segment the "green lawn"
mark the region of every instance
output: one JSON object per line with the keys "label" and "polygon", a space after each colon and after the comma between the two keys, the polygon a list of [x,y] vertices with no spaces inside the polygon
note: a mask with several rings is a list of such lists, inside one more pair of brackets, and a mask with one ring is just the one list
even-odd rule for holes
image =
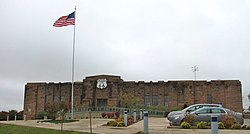
{"label": "green lawn", "polygon": [[50,129],[42,128],[30,127],[26,126],[22,126],[7,124],[1,124],[0,122],[0,133],[3,134],[88,134],[90,133],[82,132],[65,131],[63,131]]}

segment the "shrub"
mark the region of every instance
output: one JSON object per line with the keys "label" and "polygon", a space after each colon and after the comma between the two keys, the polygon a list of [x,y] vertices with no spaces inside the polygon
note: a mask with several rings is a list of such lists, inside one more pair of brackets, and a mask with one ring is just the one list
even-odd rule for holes
{"label": "shrub", "polygon": [[144,134],[144,132],[140,131],[136,133],[134,134]]}
{"label": "shrub", "polygon": [[236,123],[232,125],[231,128],[232,129],[241,129],[241,125],[237,123]]}
{"label": "shrub", "polygon": [[192,115],[188,115],[188,113],[185,117],[184,121],[190,124],[192,124],[194,120],[194,116]]}
{"label": "shrub", "polygon": [[[207,122],[207,126],[211,126],[211,122]],[[223,125],[224,127],[224,124]]]}
{"label": "shrub", "polygon": [[124,120],[124,118],[118,118],[114,120],[117,122],[123,122]]}
{"label": "shrub", "polygon": [[137,121],[141,120],[140,119],[140,115],[137,115],[136,118]]}
{"label": "shrub", "polygon": [[106,124],[109,126],[117,126],[118,123],[115,121],[110,121]]}
{"label": "shrub", "polygon": [[218,122],[218,128],[221,129],[225,129],[225,127],[223,123],[222,122]]}
{"label": "shrub", "polygon": [[133,116],[128,116],[128,120],[133,120]]}
{"label": "shrub", "polygon": [[207,127],[207,123],[202,121],[197,123],[197,128],[202,129],[208,128]]}
{"label": "shrub", "polygon": [[132,125],[134,123],[133,120],[134,119],[130,119],[126,120],[129,121],[127,123],[128,125]]}
{"label": "shrub", "polygon": [[108,112],[107,115],[108,118],[113,118],[114,116],[114,112]]}
{"label": "shrub", "polygon": [[36,118],[39,119],[43,119],[45,117],[43,116],[48,116],[47,112],[45,111],[41,112],[38,113]]}
{"label": "shrub", "polygon": [[236,121],[235,117],[228,115],[224,115],[224,117],[223,115],[221,119],[226,129],[227,128],[228,129],[229,127],[230,129],[232,125],[236,123]]}
{"label": "shrub", "polygon": [[246,128],[246,130],[250,130],[250,126],[246,126],[245,130]]}
{"label": "shrub", "polygon": [[114,126],[118,126],[118,122],[115,122],[111,125]]}
{"label": "shrub", "polygon": [[243,125],[242,127],[241,125],[241,129],[246,129],[247,125]]}
{"label": "shrub", "polygon": [[101,116],[104,118],[105,118],[106,114],[105,112],[100,114],[102,115]]}
{"label": "shrub", "polygon": [[120,116],[120,113],[119,112],[115,112],[116,119],[117,118],[121,117]]}
{"label": "shrub", "polygon": [[124,125],[125,127],[124,122],[118,122],[117,127],[124,127]]}
{"label": "shrub", "polygon": [[187,122],[183,121],[181,124],[181,128],[184,129],[190,129],[191,127],[191,125]]}

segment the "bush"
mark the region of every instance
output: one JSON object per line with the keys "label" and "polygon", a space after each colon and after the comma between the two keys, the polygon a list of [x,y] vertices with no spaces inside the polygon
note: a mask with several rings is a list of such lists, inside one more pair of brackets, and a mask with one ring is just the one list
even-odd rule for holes
{"label": "bush", "polygon": [[237,123],[236,123],[232,125],[231,128],[232,129],[241,129],[241,125]]}
{"label": "bush", "polygon": [[242,127],[241,125],[241,129],[246,129],[247,125],[243,125]]}
{"label": "bush", "polygon": [[107,115],[108,118],[113,118],[114,116],[114,112],[108,112]]}
{"label": "bush", "polygon": [[119,118],[120,117],[120,113],[118,112],[113,113],[115,114],[116,118]]}
{"label": "bush", "polygon": [[114,120],[117,122],[124,122],[124,118],[118,118]]}
{"label": "bush", "polygon": [[114,118],[115,115],[117,119],[120,115],[120,113],[118,112],[103,112],[102,114],[101,112],[101,115],[104,119],[105,117],[110,118]]}
{"label": "bush", "polygon": [[134,123],[133,119],[128,119],[127,122],[128,125],[132,125]]}
{"label": "bush", "polygon": [[125,127],[124,122],[118,122],[117,127],[124,127],[124,125]]}
{"label": "bush", "polygon": [[192,124],[194,120],[194,116],[192,115],[188,115],[188,113],[185,117],[184,121],[190,124]]}
{"label": "bush", "polygon": [[101,115],[104,119],[106,117],[106,113],[104,112],[105,113],[101,113]]}
{"label": "bush", "polygon": [[207,127],[207,123],[205,122],[201,122],[203,121],[197,123],[197,128],[202,129],[208,128]]}
{"label": "bush", "polygon": [[117,126],[118,123],[115,121],[110,121],[106,124],[109,126]]}
{"label": "bush", "polygon": [[232,125],[236,123],[236,121],[235,117],[227,115],[224,115],[224,117],[223,115],[221,119],[226,129],[227,127],[227,129],[231,128]]}
{"label": "bush", "polygon": [[45,111],[41,112],[40,111],[37,115],[37,119],[44,119],[44,116],[48,116],[48,113]]}
{"label": "bush", "polygon": [[246,126],[245,130],[246,128],[246,130],[250,130],[250,126]]}
{"label": "bush", "polygon": [[181,128],[184,129],[190,129],[191,127],[191,125],[187,122],[183,121],[181,124]]}
{"label": "bush", "polygon": [[222,122],[218,122],[218,128],[221,129],[225,129],[225,127],[223,123]]}
{"label": "bush", "polygon": [[134,134],[144,134],[144,132],[140,131],[136,133]]}

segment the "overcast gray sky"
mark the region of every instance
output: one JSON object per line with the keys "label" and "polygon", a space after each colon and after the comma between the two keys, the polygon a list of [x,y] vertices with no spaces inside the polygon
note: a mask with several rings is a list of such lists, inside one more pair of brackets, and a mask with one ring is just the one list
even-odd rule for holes
{"label": "overcast gray sky", "polygon": [[44,0],[40,1],[28,0],[2,0],[0,7],[1,24],[0,29],[0,110],[8,110],[12,109],[23,110],[24,87],[27,82],[58,82],[71,81],[72,44],[73,34],[73,26],[57,28],[52,26],[57,19],[74,11],[75,4],[77,6],[76,19],[76,29],[75,80],[80,81],[87,76],[101,74],[106,74],[119,75],[125,80],[145,81],[172,80],[181,80],[194,79],[194,75],[191,69],[192,66],[198,65],[197,79],[202,80],[241,80],[242,86],[244,107],[248,107],[249,103],[247,99],[247,94],[250,93],[250,64],[248,59],[250,56],[249,49],[250,51],[250,19],[249,15],[250,11],[250,1],[246,0],[150,0],[84,0],[80,1],[60,0]]}

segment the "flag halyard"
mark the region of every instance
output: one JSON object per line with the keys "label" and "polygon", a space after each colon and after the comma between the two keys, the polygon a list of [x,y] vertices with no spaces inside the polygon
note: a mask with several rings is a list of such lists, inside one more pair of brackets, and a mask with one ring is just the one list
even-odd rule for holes
{"label": "flag halyard", "polygon": [[61,27],[71,25],[75,25],[75,11],[73,12],[67,16],[63,16],[61,17],[57,20],[56,21],[53,25],[55,27]]}

